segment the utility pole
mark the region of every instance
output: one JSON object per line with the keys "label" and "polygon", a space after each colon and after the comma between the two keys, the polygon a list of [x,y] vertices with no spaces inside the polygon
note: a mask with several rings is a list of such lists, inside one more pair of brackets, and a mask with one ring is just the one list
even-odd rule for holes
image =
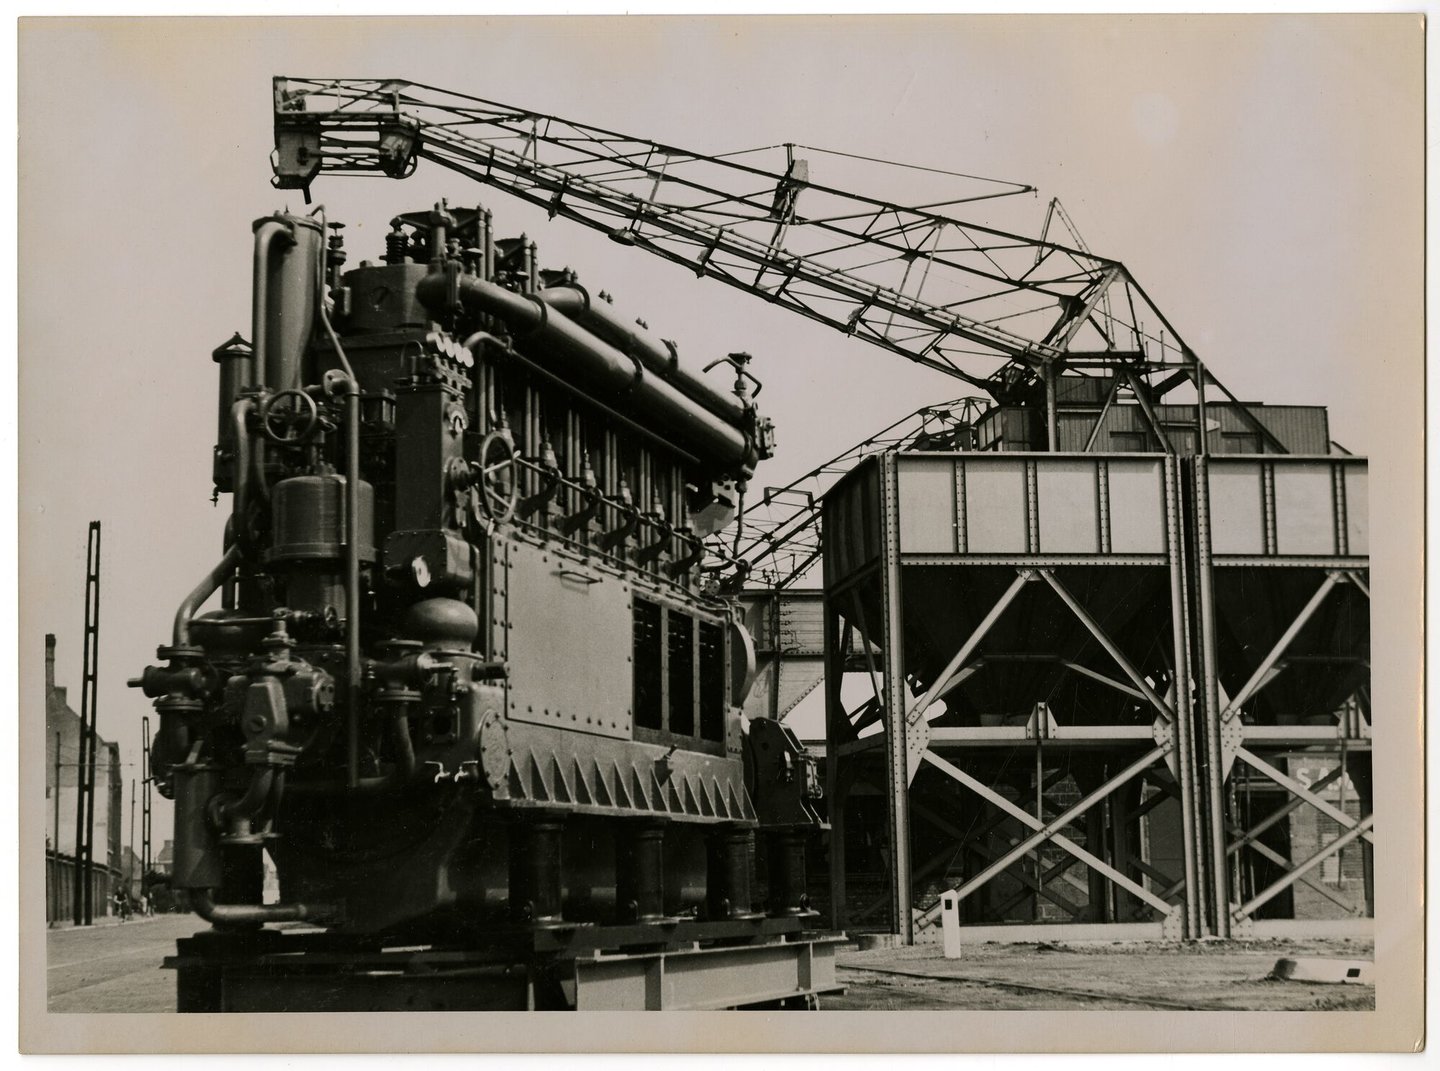
{"label": "utility pole", "polygon": [[61,907],[61,892],[59,856],[60,803],[61,787],[61,753],[62,735],[58,729],[55,734],[55,768],[53,808],[54,812],[53,835],[51,845],[50,858],[47,862],[51,888],[51,925],[58,924]]}
{"label": "utility pole", "polygon": [[101,523],[92,520],[88,531],[81,703],[80,762],[77,774],[77,819],[76,823],[74,920],[77,925],[91,925],[93,918],[93,850],[94,796],[97,734],[95,729],[97,683]]}
{"label": "utility pole", "polygon": [[130,831],[129,848],[125,866],[126,880],[125,893],[127,900],[130,898],[134,882],[134,865],[135,855],[134,851],[135,829],[136,782],[132,777],[131,782]]}
{"label": "utility pole", "polygon": [[148,714],[142,718],[142,829],[141,833],[142,841],[141,868],[142,882],[151,871],[151,795],[152,781],[149,768],[149,752],[151,740]]}

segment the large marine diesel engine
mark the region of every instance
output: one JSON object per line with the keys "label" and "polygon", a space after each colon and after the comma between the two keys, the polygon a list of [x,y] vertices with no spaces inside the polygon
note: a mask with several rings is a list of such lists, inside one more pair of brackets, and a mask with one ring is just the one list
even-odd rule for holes
{"label": "large marine diesel engine", "polygon": [[[230,943],[270,922],[300,921],[368,940],[482,948],[503,938],[533,951],[539,933],[562,952],[588,933],[656,942],[679,927],[736,937],[796,930],[806,919],[804,840],[817,827],[815,770],[791,733],[778,723],[739,716],[754,653],[735,606],[707,590],[705,539],[730,522],[757,463],[772,454],[773,429],[754,404],[758,386],[742,354],[720,356],[708,376],[569,272],[539,271],[532,242],[493,238],[490,213],[440,206],[394,219],[382,260],[347,271],[340,223],[282,213],[255,222],[252,339],[235,337],[214,351],[220,382],[214,485],[234,499],[221,560],[178,608],[171,642],[137,681],[160,714],[151,762],[160,791],[175,800],[173,883]],[[263,897],[262,854],[268,852],[279,875],[279,899]],[[193,946],[187,963],[213,968]],[[219,591],[221,609],[199,611]]]}

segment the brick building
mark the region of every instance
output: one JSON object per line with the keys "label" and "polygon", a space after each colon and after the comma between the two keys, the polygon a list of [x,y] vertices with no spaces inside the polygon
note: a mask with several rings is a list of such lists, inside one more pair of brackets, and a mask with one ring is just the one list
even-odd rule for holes
{"label": "brick building", "polygon": [[[68,704],[67,689],[55,684],[55,637],[47,633],[45,658],[46,714],[46,775],[47,923],[71,919],[75,873],[77,803],[81,749],[81,718]],[[110,913],[109,899],[122,875],[122,778],[118,745],[97,739],[95,775],[92,908],[93,918]]]}

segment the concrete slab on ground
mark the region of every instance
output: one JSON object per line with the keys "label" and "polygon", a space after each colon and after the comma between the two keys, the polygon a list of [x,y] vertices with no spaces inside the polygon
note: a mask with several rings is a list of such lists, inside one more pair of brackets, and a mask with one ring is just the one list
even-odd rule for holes
{"label": "concrete slab on ground", "polygon": [[1278,980],[1327,984],[1374,984],[1374,963],[1368,960],[1311,958],[1283,958],[1278,961],[1271,974]]}

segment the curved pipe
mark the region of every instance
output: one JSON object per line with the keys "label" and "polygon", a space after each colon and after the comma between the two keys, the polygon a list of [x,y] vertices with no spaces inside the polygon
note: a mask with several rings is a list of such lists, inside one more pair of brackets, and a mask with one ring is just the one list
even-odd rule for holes
{"label": "curved pipe", "polygon": [[235,438],[235,479],[232,507],[233,535],[238,543],[245,535],[245,521],[250,475],[250,440],[246,418],[255,407],[254,399],[241,398],[232,405],[231,414]]}
{"label": "curved pipe", "polygon": [[[470,275],[455,279],[461,304],[472,312],[497,316],[535,346],[533,354],[542,365],[563,366],[563,371],[613,398],[623,398],[641,409],[683,449],[691,451],[709,465],[750,475],[759,459],[758,451],[745,431],[688,398],[673,385],[656,376],[643,374],[643,365],[536,298],[518,294]],[[443,315],[448,308],[450,280],[445,273],[431,273],[417,285],[417,298],[434,314]]]}
{"label": "curved pipe", "polygon": [[[295,238],[292,226],[280,219],[272,217],[257,221],[254,227],[255,240],[254,245],[252,292],[252,332],[250,385],[255,386],[276,386],[268,382],[269,338],[269,311],[271,255],[276,242],[282,239],[294,244]],[[255,486],[261,499],[269,501],[269,490],[264,477],[265,450],[263,440],[257,440],[252,452]]]}
{"label": "curved pipe", "polygon": [[189,893],[193,911],[203,919],[213,924],[246,924],[314,920],[333,918],[337,913],[336,909],[329,905],[296,903],[266,905],[216,904],[214,889],[190,889]]}
{"label": "curved pipe", "polygon": [[190,647],[190,626],[198,609],[220,586],[240,561],[240,547],[238,541],[230,546],[221,560],[183,601],[177,610],[174,621],[172,640],[173,645],[179,647]]}
{"label": "curved pipe", "polygon": [[272,768],[259,768],[254,771],[244,794],[237,798],[233,797],[220,800],[217,808],[220,825],[228,825],[237,821],[248,821],[259,815],[264,808],[270,796],[275,774]]}
{"label": "curved pipe", "polygon": [[261,384],[265,382],[267,348],[268,284],[269,262],[271,249],[276,239],[290,236],[290,229],[286,224],[274,219],[267,219],[255,226],[254,258],[252,292],[252,351],[251,355],[252,371],[250,383]]}
{"label": "curved pipe", "polygon": [[540,290],[536,296],[553,309],[573,318],[604,340],[639,360],[645,368],[667,380],[688,398],[712,413],[738,426],[745,420],[745,407],[734,394],[718,391],[712,383],[696,375],[681,364],[677,352],[672,345],[656,337],[635,323],[629,323],[607,303],[594,303],[587,290],[577,282]]}

